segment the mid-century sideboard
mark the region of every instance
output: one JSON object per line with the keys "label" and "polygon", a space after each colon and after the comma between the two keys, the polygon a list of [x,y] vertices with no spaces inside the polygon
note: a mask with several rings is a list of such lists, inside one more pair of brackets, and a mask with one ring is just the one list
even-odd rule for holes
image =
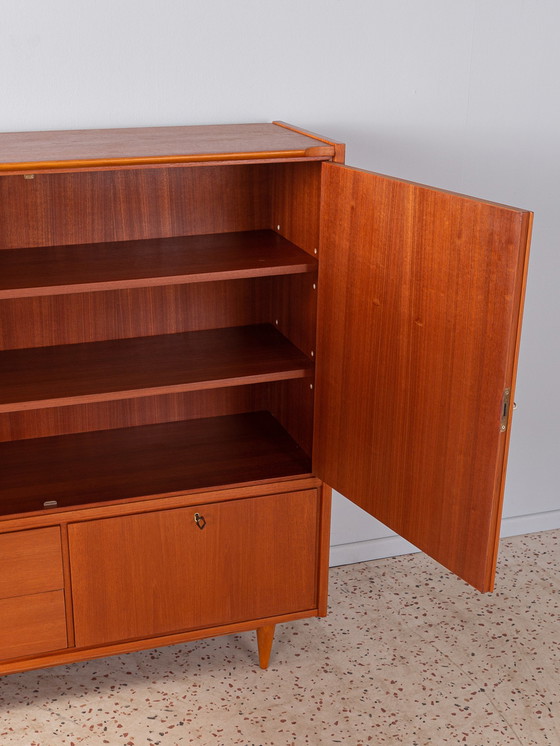
{"label": "mid-century sideboard", "polygon": [[257,630],[260,664],[267,667],[276,623],[326,614],[331,487],[340,492],[483,592],[493,587],[531,219],[528,212],[345,166],[343,145],[282,123],[0,134],[0,673],[9,673],[245,630]]}

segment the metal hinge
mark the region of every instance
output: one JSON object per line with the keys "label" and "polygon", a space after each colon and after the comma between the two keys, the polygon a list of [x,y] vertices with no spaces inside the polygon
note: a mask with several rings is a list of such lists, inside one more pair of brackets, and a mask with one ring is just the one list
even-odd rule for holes
{"label": "metal hinge", "polygon": [[503,394],[501,416],[500,430],[505,431],[507,427],[508,418],[510,405],[511,389],[506,387]]}

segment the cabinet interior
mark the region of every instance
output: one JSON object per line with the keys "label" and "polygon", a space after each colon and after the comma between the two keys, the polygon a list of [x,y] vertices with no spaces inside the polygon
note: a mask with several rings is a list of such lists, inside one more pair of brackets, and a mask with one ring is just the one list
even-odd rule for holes
{"label": "cabinet interior", "polygon": [[321,166],[320,162],[210,165],[7,175],[0,177],[0,454],[1,472],[0,513],[6,514],[273,479],[311,473],[314,365]]}

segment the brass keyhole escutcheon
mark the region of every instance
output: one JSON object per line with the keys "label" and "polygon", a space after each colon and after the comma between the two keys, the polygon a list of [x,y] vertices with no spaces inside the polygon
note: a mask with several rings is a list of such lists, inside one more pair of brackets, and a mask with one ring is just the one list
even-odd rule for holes
{"label": "brass keyhole escutcheon", "polygon": [[206,521],[204,517],[198,513],[194,513],[194,520],[198,528],[202,530],[206,525]]}

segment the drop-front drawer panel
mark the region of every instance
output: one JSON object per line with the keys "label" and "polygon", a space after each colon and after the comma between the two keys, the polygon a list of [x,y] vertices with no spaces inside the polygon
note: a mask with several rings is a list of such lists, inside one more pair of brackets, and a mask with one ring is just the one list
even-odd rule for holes
{"label": "drop-front drawer panel", "polygon": [[7,659],[48,652],[66,647],[67,643],[64,592],[60,590],[39,594],[0,599],[0,659]]}
{"label": "drop-front drawer panel", "polygon": [[317,608],[319,492],[312,489],[293,492],[79,523],[69,525],[69,533],[76,645],[85,646],[251,620]]}
{"label": "drop-front drawer panel", "polygon": [[58,527],[46,528],[0,534],[0,599],[63,589],[63,576],[60,531]]}

